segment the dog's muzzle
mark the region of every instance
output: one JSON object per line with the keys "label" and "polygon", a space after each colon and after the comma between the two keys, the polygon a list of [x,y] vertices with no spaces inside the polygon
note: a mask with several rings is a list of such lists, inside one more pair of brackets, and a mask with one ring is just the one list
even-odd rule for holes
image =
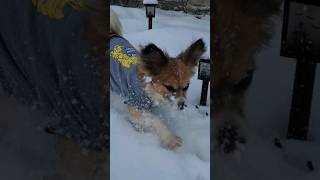
{"label": "dog's muzzle", "polygon": [[187,106],[184,101],[179,101],[177,105],[179,110],[183,110],[186,106],[187,108]]}

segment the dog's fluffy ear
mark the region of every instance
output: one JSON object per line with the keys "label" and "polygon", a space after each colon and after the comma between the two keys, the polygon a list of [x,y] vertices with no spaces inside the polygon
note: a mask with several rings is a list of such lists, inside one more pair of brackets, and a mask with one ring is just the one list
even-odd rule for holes
{"label": "dog's fluffy ear", "polygon": [[167,55],[159,48],[155,45],[154,44],[150,44],[146,46],[141,50],[141,52],[140,57],[145,69],[152,75],[156,75],[159,74],[162,69],[168,65],[169,59]]}
{"label": "dog's fluffy ear", "polygon": [[192,66],[196,66],[198,61],[203,54],[206,50],[205,44],[203,40],[201,39],[199,39],[193,43],[183,52],[177,57],[182,58],[183,62],[188,65]]}

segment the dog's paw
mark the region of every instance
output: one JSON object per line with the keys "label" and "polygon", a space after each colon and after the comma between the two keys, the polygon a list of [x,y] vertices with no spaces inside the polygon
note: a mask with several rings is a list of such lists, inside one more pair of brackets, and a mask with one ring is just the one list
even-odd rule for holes
{"label": "dog's paw", "polygon": [[220,150],[221,150],[225,153],[232,153],[240,149],[246,143],[246,139],[242,136],[239,133],[239,128],[236,127],[229,124],[225,124],[225,126],[223,126],[218,130],[216,139]]}
{"label": "dog's paw", "polygon": [[166,136],[161,138],[161,145],[164,147],[172,150],[177,148],[181,146],[183,142],[182,139],[182,138],[171,133],[169,134],[171,135],[166,135]]}

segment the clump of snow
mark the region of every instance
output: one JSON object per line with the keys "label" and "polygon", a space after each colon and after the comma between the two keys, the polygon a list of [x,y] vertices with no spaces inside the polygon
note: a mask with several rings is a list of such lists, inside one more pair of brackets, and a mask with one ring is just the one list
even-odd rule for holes
{"label": "clump of snow", "polygon": [[176,100],[174,96],[170,96],[169,99],[172,101]]}
{"label": "clump of snow", "polygon": [[151,82],[152,81],[152,77],[148,76],[144,76],[144,82],[147,83]]}
{"label": "clump of snow", "polygon": [[[191,81],[187,97],[188,102],[185,111],[179,111],[174,107],[164,107],[158,108],[156,113],[160,115],[166,120],[166,124],[179,136],[183,139],[183,146],[174,151],[172,151],[162,148],[157,137],[149,133],[145,133],[137,132],[128,121],[128,115],[127,108],[121,101],[117,95],[111,94],[110,123],[111,127],[110,160],[110,175],[112,180],[122,180],[126,179],[135,180],[147,179],[158,180],[210,180],[210,116],[209,107],[194,107],[200,102],[201,86],[202,82],[197,79],[195,74]],[[199,19],[181,12],[167,11],[159,10],[157,16],[154,20],[154,30],[147,30],[147,22],[144,9],[132,8],[127,8],[116,6],[110,6],[119,16],[123,27],[124,37],[138,49],[140,45],[145,45],[152,42],[161,48],[166,50],[171,56],[177,55],[198,38],[203,38],[209,50],[210,42],[210,24],[209,17]],[[206,52],[206,56],[209,56],[209,52]]]}

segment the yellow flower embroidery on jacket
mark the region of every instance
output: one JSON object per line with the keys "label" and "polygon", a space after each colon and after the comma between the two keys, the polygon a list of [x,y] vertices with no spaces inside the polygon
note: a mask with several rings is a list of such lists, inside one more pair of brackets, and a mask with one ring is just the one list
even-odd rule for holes
{"label": "yellow flower embroidery on jacket", "polygon": [[128,56],[128,55],[123,53],[123,46],[117,45],[115,45],[111,53],[111,56],[116,59],[121,63],[121,65],[127,68],[129,68],[131,64],[137,64],[137,57],[135,56]]}

